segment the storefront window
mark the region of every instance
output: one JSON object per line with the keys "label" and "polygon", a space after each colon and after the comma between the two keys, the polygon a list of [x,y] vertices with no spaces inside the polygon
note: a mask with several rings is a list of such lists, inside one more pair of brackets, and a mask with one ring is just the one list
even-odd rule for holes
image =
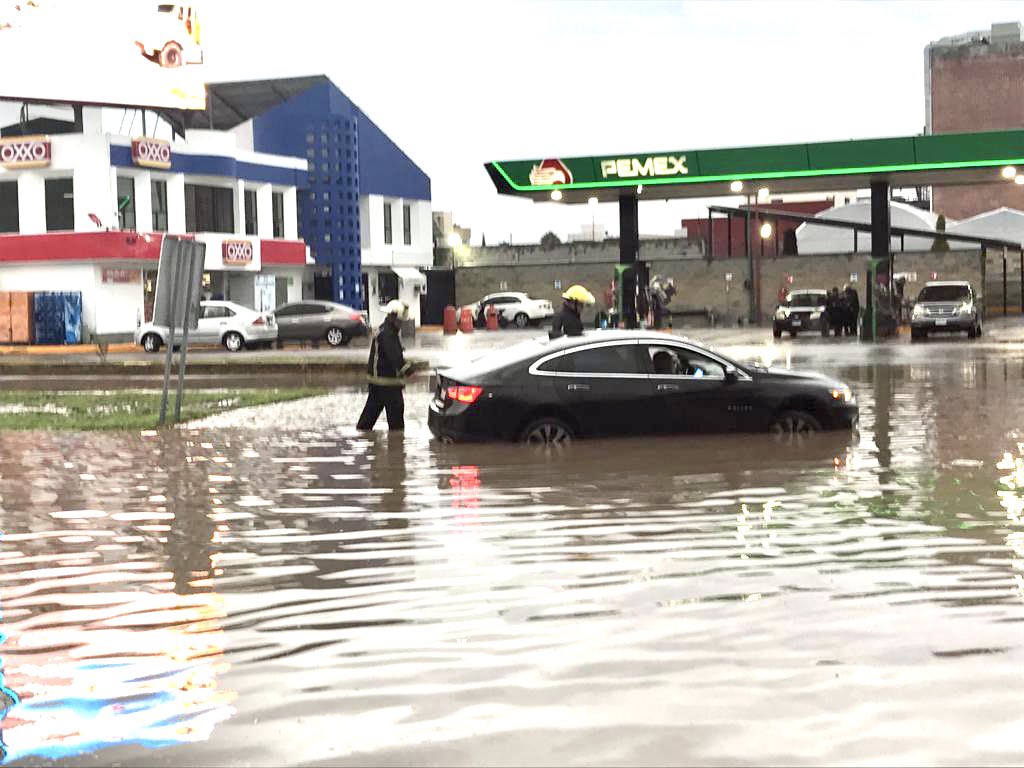
{"label": "storefront window", "polygon": [[151,185],[152,209],[152,227],[154,232],[168,232],[168,224],[167,183],[163,180],[152,180]]}
{"label": "storefront window", "polygon": [[403,241],[405,245],[412,245],[411,216],[411,206],[406,203],[403,207],[403,227],[404,239]]}
{"label": "storefront window", "polygon": [[137,230],[136,221],[135,192],[134,178],[128,177],[117,177],[117,203],[120,229],[133,231]]}
{"label": "storefront window", "polygon": [[393,240],[392,227],[392,205],[390,201],[384,200],[384,240],[385,244],[392,244]]}
{"label": "storefront window", "polygon": [[74,201],[73,180],[69,178],[58,178],[56,179],[46,179],[45,184],[46,222],[47,231],[74,231]]}
{"label": "storefront window", "polygon": [[247,189],[244,194],[245,214],[245,231],[247,235],[254,235],[258,234],[257,206],[257,195],[256,191]]}
{"label": "storefront window", "polygon": [[215,232],[231,234],[235,232],[234,221],[234,194],[232,189],[191,184],[185,184],[186,219],[186,233],[203,232]]}
{"label": "storefront window", "polygon": [[19,207],[18,184],[15,180],[11,182],[0,182],[0,233],[16,233],[20,232],[19,217]]}
{"label": "storefront window", "polygon": [[284,238],[284,196],[282,192],[272,192],[272,199],[273,231],[273,238]]}

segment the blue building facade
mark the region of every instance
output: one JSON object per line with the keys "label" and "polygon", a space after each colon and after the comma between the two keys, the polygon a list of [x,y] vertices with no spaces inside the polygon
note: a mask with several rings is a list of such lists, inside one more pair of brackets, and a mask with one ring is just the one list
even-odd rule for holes
{"label": "blue building facade", "polygon": [[[403,152],[340,90],[326,76],[304,79],[295,93],[261,110],[253,110],[252,123],[253,149],[258,152],[303,157],[309,161],[308,182],[299,193],[299,234],[309,245],[316,264],[330,267],[330,294],[319,296],[357,307],[364,307],[361,256],[360,196],[373,194],[399,198],[430,201],[430,178]],[[247,84],[257,93],[261,85],[275,92],[274,81]],[[318,286],[318,294],[326,293],[326,286]],[[213,85],[210,92],[217,94],[219,86]]]}

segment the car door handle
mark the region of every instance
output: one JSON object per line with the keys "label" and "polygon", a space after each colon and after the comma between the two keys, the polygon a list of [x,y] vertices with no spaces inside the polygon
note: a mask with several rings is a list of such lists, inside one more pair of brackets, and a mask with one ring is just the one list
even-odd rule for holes
{"label": "car door handle", "polygon": [[590,391],[590,386],[582,384],[571,384],[567,386],[567,391]]}
{"label": "car door handle", "polygon": [[657,387],[657,391],[662,392],[676,392],[680,390],[679,385],[673,384],[659,384]]}

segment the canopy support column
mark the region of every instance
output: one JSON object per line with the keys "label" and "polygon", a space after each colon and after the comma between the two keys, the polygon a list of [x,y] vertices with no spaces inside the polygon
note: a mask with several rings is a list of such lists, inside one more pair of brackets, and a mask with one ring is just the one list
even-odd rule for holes
{"label": "canopy support column", "polygon": [[626,328],[633,329],[638,328],[638,322],[636,306],[637,276],[635,268],[638,256],[639,247],[638,200],[634,195],[619,197],[620,243],[619,264],[634,268],[623,271],[622,300],[623,320]]}

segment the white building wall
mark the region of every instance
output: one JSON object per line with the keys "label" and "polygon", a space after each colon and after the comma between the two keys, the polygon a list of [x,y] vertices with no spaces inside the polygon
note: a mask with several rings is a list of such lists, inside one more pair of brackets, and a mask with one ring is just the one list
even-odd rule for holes
{"label": "white building wall", "polygon": [[185,194],[185,177],[181,174],[173,174],[167,177],[168,213],[168,232],[173,233],[184,233],[186,229]]}
{"label": "white building wall", "polygon": [[272,199],[273,187],[269,184],[265,184],[257,186],[257,228],[258,236],[262,239],[271,239],[273,234],[273,220]]}
{"label": "white building wall", "polygon": [[283,189],[284,238],[291,240],[298,240],[298,224],[297,189],[293,187]]}
{"label": "white building wall", "polygon": [[45,201],[45,178],[40,172],[24,172],[18,178],[19,212],[19,228],[21,234],[44,234],[46,230]]}

